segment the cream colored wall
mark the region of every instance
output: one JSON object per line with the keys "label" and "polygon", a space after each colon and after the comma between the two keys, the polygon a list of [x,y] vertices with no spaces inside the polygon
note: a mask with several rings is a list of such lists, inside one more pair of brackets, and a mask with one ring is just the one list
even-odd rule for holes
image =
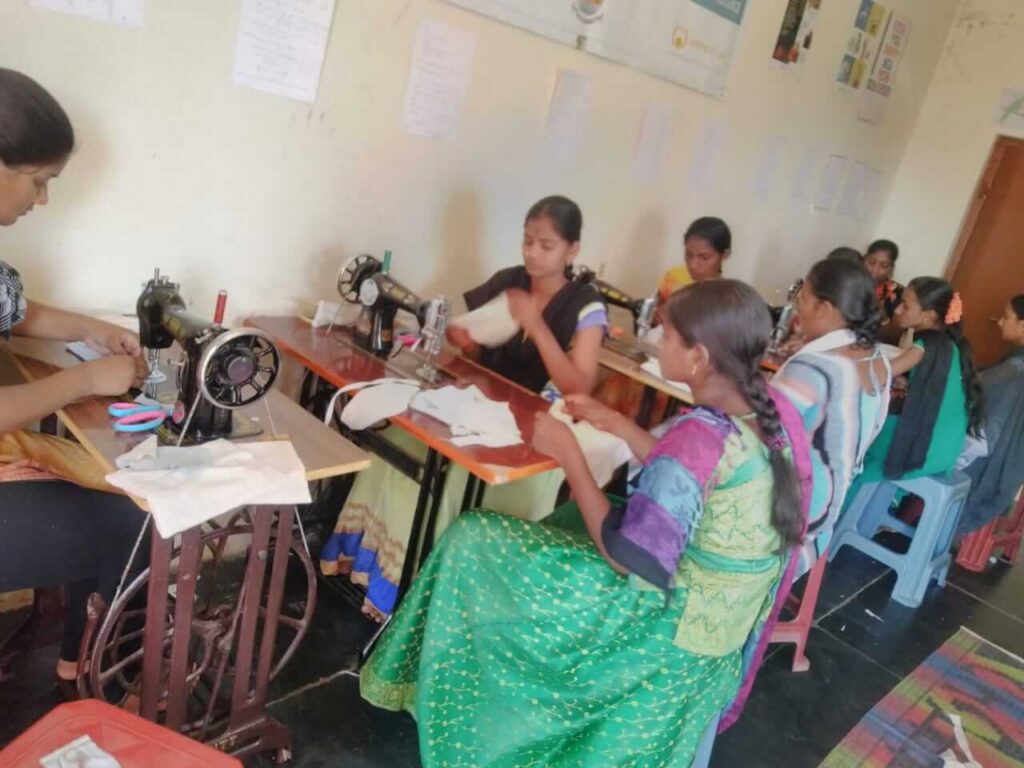
{"label": "cream colored wall", "polygon": [[[913,22],[912,37],[888,114],[879,127],[857,121],[857,100],[832,82],[858,0],[825,0],[810,61],[798,77],[771,68],[770,57],[786,0],[751,0],[725,99],[716,100],[433,0],[338,0],[318,101],[312,106],[231,85],[238,2],[226,0],[149,0],[143,29],[117,28],[29,7],[21,0],[1,0],[0,5],[0,65],[26,71],[50,88],[69,110],[79,133],[79,150],[53,190],[51,204],[0,235],[0,254],[21,268],[34,296],[76,307],[128,307],[155,265],[179,280],[204,314],[221,286],[232,292],[229,314],[293,310],[301,301],[331,296],[337,264],[358,252],[395,251],[394,273],[415,289],[458,294],[499,267],[517,262],[522,215],[533,200],[555,191],[577,198],[585,213],[584,260],[630,291],[649,293],[663,269],[679,260],[681,234],[689,220],[701,214],[721,214],[734,227],[736,248],[728,273],[754,281],[769,294],[803,272],[807,264],[837,244],[861,245],[875,234],[880,202],[864,223],[791,202],[789,192],[801,145],[846,155],[888,172],[896,166],[955,11],[956,0],[892,0]],[[467,108],[454,143],[405,135],[399,127],[413,41],[420,18],[434,18],[473,32],[477,45]],[[580,70],[594,79],[593,106],[584,144],[575,163],[561,168],[543,161],[544,120],[558,67]],[[643,111],[648,102],[672,103],[677,116],[663,181],[645,187],[632,182],[631,157]],[[706,117],[720,118],[730,125],[717,185],[703,198],[684,188],[696,138]],[[755,203],[749,184],[761,143],[772,133],[790,141],[775,200]]]}
{"label": "cream colored wall", "polygon": [[1024,88],[1024,3],[1019,0],[963,0],[954,22],[879,224],[879,230],[894,238],[903,248],[898,273],[905,280],[922,274],[943,275],[962,222],[996,136],[993,117],[1003,88]]}

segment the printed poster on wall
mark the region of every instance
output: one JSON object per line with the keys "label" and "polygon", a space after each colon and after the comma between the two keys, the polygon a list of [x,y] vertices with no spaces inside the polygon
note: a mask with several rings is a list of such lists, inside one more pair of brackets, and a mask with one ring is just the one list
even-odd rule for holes
{"label": "printed poster on wall", "polygon": [[814,32],[823,0],[789,0],[784,15],[773,53],[773,59],[783,65],[790,67],[798,66],[804,62],[812,45]]}
{"label": "printed poster on wall", "polygon": [[860,8],[855,19],[854,26],[847,40],[844,54],[836,80],[849,89],[860,89],[866,82],[874,64],[889,16],[889,11],[879,3],[872,0],[861,0]]}
{"label": "printed poster on wall", "polygon": [[877,124],[883,115],[888,99],[892,92],[894,82],[898,68],[906,47],[910,32],[909,19],[892,13],[889,18],[883,42],[864,90],[859,115],[862,120]]}
{"label": "printed poster on wall", "polygon": [[452,4],[675,83],[715,96],[723,94],[748,0],[562,0],[446,0]]}

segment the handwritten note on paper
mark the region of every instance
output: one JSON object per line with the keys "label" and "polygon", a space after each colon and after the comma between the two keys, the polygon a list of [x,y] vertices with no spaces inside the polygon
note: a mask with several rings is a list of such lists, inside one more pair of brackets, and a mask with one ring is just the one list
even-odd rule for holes
{"label": "handwritten note on paper", "polygon": [[710,118],[705,121],[698,141],[687,179],[688,188],[702,194],[709,192],[714,186],[717,176],[718,163],[720,152],[725,140],[727,129],[726,123],[720,119]]}
{"label": "handwritten note on paper", "polygon": [[144,20],[144,0],[29,0],[30,6],[47,10],[62,12],[120,26],[142,27]]}
{"label": "handwritten note on paper", "polygon": [[833,155],[829,158],[814,197],[814,208],[825,211],[831,210],[839,190],[840,181],[847,162],[845,157]]}
{"label": "handwritten note on paper", "polygon": [[839,198],[838,213],[852,218],[858,217],[860,212],[866,189],[868,167],[859,162],[854,162],[850,167],[844,180]]}
{"label": "handwritten note on paper", "polygon": [[863,220],[868,218],[875,206],[881,192],[882,184],[882,174],[876,170],[870,167],[866,167],[864,190],[861,200],[856,212],[856,219]]}
{"label": "handwritten note on paper", "polygon": [[402,126],[405,133],[449,140],[454,138],[463,113],[475,49],[475,36],[464,30],[425,18],[419,25],[408,85],[406,91]]}
{"label": "handwritten note on paper", "polygon": [[334,8],[334,0],[242,0],[239,29],[236,46],[233,78],[235,83],[265,92],[308,102],[315,102]]}
{"label": "handwritten note on paper", "polygon": [[791,197],[796,200],[806,200],[808,196],[819,160],[819,154],[812,149],[804,149],[799,161],[791,190]]}
{"label": "handwritten note on paper", "polygon": [[645,110],[635,148],[633,162],[633,178],[639,183],[653,183],[661,178],[669,139],[672,119],[672,107],[666,104],[649,104]]}
{"label": "handwritten note on paper", "polygon": [[549,150],[556,152],[563,160],[572,159],[578,151],[582,143],[586,125],[586,118],[590,107],[592,84],[590,77],[575,71],[560,69],[549,109],[547,123],[547,141]]}
{"label": "handwritten note on paper", "polygon": [[787,143],[785,139],[777,136],[772,136],[767,138],[761,151],[752,181],[754,198],[760,201],[768,201],[776,187],[780,168],[785,157]]}

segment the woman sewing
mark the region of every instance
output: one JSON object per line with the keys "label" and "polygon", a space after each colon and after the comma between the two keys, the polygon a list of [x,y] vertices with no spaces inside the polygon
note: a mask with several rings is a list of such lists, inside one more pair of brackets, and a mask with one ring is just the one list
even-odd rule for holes
{"label": "woman sewing", "polygon": [[[448,339],[463,352],[491,370],[537,393],[546,389],[560,394],[589,393],[596,384],[599,351],[607,325],[607,311],[595,287],[569,279],[569,267],[579,252],[583,216],[575,202],[557,195],[539,200],[525,216],[522,247],[523,265],[499,271],[482,285],[464,294],[470,311],[504,295],[518,331],[507,341],[489,348],[478,345],[464,327],[449,325]],[[375,459],[370,468],[360,473],[339,516],[336,528],[321,552],[321,570],[328,575],[345,575],[368,589],[363,613],[380,621],[394,608],[418,493],[418,485],[383,460]],[[535,521],[551,512],[564,476],[557,470],[525,480],[487,489],[486,503],[518,517]],[[457,504],[467,477],[463,469],[451,468],[437,526],[438,535],[459,511]],[[386,437],[411,455],[423,455],[424,447],[397,428],[390,428]]]}
{"label": "woman sewing", "polygon": [[[110,356],[69,368],[34,382],[0,387],[0,592],[66,585],[64,634],[56,672],[58,688],[73,696],[87,595],[95,591],[110,602],[145,517],[129,498],[105,492],[100,470],[80,446],[24,430],[67,404],[90,396],[121,395],[146,376],[137,336],[117,326],[26,299],[18,271],[0,261],[0,334],[6,342],[12,335],[42,339],[79,340],[109,351]],[[74,148],[74,133],[67,114],[50,94],[26,75],[0,68],[0,226],[12,226],[36,207],[48,203],[48,184],[61,174]]]}

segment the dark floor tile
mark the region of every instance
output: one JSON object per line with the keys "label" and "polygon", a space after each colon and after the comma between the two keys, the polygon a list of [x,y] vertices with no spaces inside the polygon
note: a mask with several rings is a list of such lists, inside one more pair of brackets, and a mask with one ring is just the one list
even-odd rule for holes
{"label": "dark floor tile", "polygon": [[948,580],[968,593],[1024,621],[1024,563],[1013,566],[1003,562],[992,563],[983,573],[975,573],[956,566],[951,569]]}
{"label": "dark floor tile", "polygon": [[57,644],[31,650],[17,657],[12,667],[13,679],[0,684],[0,746],[7,744],[59,703],[52,688],[59,648]]}
{"label": "dark floor tile", "polygon": [[807,653],[812,668],[806,673],[791,673],[792,649],[786,648],[769,659],[761,669],[751,697],[739,722],[716,740],[711,762],[713,768],[732,768],[739,766],[814,768],[866,713],[898,683],[898,678],[827,633],[813,628],[809,638]]}
{"label": "dark floor tile", "polygon": [[[270,713],[292,729],[294,747],[293,760],[288,763],[289,768],[332,768],[339,765],[348,768],[415,768],[420,766],[416,726],[412,717],[404,713],[392,713],[372,707],[359,697],[358,678],[341,676],[314,689],[306,691],[273,705]],[[273,764],[266,756],[251,762],[255,768],[270,768]]]}
{"label": "dark floor tile", "polygon": [[[845,547],[838,552],[835,559],[827,565],[815,613],[817,618],[831,611],[888,571],[888,567],[876,560],[850,547]],[[797,587],[802,591],[802,585]]]}
{"label": "dark floor tile", "polygon": [[[271,699],[279,698],[301,687],[345,669],[356,669],[359,650],[372,635],[377,626],[370,622],[330,584],[321,582],[318,586],[317,604],[309,631],[298,647],[292,659],[272,683],[270,690]],[[288,630],[284,630],[278,642],[290,642],[292,635]],[[298,595],[290,594],[289,599],[293,611],[298,605]]]}
{"label": "dark floor tile", "polygon": [[1001,611],[985,604],[954,586],[939,587],[933,583],[919,608],[909,608],[889,599],[896,579],[894,573],[886,576],[863,592],[852,601],[820,622],[820,627],[873,659],[900,677],[905,677],[963,625],[991,642],[1019,655],[1024,654],[1024,624]]}

